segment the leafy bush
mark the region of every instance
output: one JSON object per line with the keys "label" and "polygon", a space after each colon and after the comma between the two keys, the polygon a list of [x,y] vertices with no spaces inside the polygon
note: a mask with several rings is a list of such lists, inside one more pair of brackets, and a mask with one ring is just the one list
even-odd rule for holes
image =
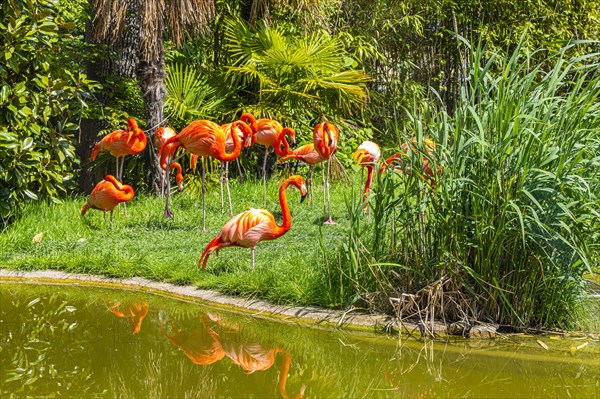
{"label": "leafy bush", "polygon": [[[569,59],[572,44],[538,64],[520,47],[509,57],[485,52],[482,47],[470,48],[469,70],[460,100],[451,116],[442,107],[416,108],[409,113],[412,132],[403,139],[417,138],[418,145],[409,157],[413,165],[421,165],[425,157],[441,173],[434,188],[426,182],[418,168],[413,166],[410,174],[398,170],[379,175],[369,200],[372,224],[362,216],[363,203],[349,203],[353,227],[340,253],[342,278],[339,292],[350,292],[349,283],[358,293],[381,292],[380,298],[394,297],[393,304],[399,312],[456,319],[485,320],[516,326],[572,326],[584,287],[583,274],[597,268],[600,216],[599,186],[600,78],[597,73],[598,53]],[[426,137],[434,138],[438,151],[429,155],[423,142]]]}
{"label": "leafy bush", "polygon": [[0,39],[0,100],[0,216],[4,222],[14,214],[26,199],[49,198],[55,200],[65,191],[65,185],[72,176],[73,164],[77,162],[72,141],[74,132],[77,128],[74,122],[86,106],[84,100],[85,94],[96,87],[82,74],[60,69],[52,63],[59,52],[58,42],[72,26],[57,16],[54,8],[55,2],[50,0],[26,1],[14,1],[2,0],[1,5],[0,29],[4,32]]}

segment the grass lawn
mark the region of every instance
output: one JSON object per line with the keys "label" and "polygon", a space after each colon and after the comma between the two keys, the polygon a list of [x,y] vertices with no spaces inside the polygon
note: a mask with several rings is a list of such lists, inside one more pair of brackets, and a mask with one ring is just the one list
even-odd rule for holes
{"label": "grass lawn", "polygon": [[[293,219],[291,230],[279,239],[260,243],[256,251],[256,271],[251,271],[251,250],[243,248],[224,248],[218,255],[212,254],[205,271],[196,267],[204,248],[230,218],[227,205],[225,215],[221,211],[218,180],[214,179],[208,185],[206,233],[201,232],[201,197],[192,184],[172,197],[171,204],[174,220],[164,217],[164,200],[150,195],[138,195],[127,205],[128,217],[115,211],[112,230],[104,226],[102,211],[90,210],[83,219],[79,217],[81,207],[86,200],[83,196],[70,199],[59,205],[32,202],[26,208],[21,219],[0,234],[0,267],[23,270],[55,269],[69,272],[88,273],[114,277],[128,277],[137,276],[180,284],[193,284],[200,287],[243,296],[256,296],[277,303],[293,303],[332,306],[339,305],[328,291],[330,268],[338,266],[337,257],[340,239],[350,226],[344,198],[360,191],[358,178],[352,183],[333,182],[331,191],[333,219],[339,223],[335,226],[323,226],[323,195],[319,172],[315,176],[315,195],[314,206],[309,205],[308,200],[301,204],[299,191],[290,188],[287,192]],[[234,214],[250,208],[262,208],[262,181],[245,181],[242,186],[233,178],[231,184]],[[267,207],[280,223],[280,210],[277,193],[283,177],[268,181]],[[36,243],[31,240],[39,233],[43,233],[42,241]]]}

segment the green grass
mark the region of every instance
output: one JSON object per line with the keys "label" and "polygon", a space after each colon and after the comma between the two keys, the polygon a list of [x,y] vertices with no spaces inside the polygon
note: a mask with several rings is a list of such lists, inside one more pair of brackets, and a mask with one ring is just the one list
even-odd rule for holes
{"label": "green grass", "polygon": [[[260,243],[256,250],[256,271],[251,271],[251,250],[242,248],[227,248],[211,256],[205,271],[197,268],[197,263],[204,248],[230,218],[226,205],[226,214],[221,213],[219,188],[215,177],[209,184],[206,201],[207,207],[206,233],[201,232],[201,198],[195,185],[197,178],[188,176],[188,185],[184,191],[173,196],[171,202],[174,220],[164,218],[164,200],[148,195],[137,195],[127,206],[128,216],[115,212],[112,231],[104,225],[102,212],[92,210],[83,218],[79,218],[80,209],[85,200],[84,196],[70,199],[59,205],[32,201],[24,211],[21,218],[0,235],[0,267],[22,270],[54,269],[70,272],[89,273],[113,277],[127,277],[138,276],[180,284],[194,284],[201,288],[214,289],[226,293],[263,298],[276,303],[293,303],[332,306],[339,305],[339,301],[327,289],[329,272],[321,244],[332,254],[336,253],[339,242],[348,228],[348,217],[344,204],[344,192],[349,192],[347,183],[334,182],[332,186],[332,212],[338,226],[323,226],[323,200],[320,179],[315,177],[315,203],[313,208],[306,201],[301,205],[299,191],[288,188],[288,198],[293,218],[291,230],[279,239]],[[251,207],[262,208],[262,182],[247,181],[242,185],[231,181],[234,215]],[[268,181],[267,207],[280,223],[280,211],[277,193],[283,177]],[[33,243],[32,239],[38,233],[44,233],[41,243]],[[305,175],[305,167],[299,170]]]}

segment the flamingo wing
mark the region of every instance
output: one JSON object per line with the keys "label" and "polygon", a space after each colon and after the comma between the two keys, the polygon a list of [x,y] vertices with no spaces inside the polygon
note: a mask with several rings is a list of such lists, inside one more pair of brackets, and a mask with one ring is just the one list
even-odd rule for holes
{"label": "flamingo wing", "polygon": [[211,121],[205,120],[198,120],[192,122],[177,135],[179,141],[184,148],[193,154],[200,156],[208,156],[215,157],[215,151],[220,148],[220,149],[224,149],[226,140],[225,133],[219,125]]}
{"label": "flamingo wing", "polygon": [[283,128],[281,124],[275,120],[267,119],[258,119],[257,121],[256,142],[262,145],[275,147],[278,143],[279,135]]}
{"label": "flamingo wing", "polygon": [[291,151],[286,155],[279,159],[280,163],[290,159],[296,159],[301,161],[311,166],[313,166],[323,161],[325,159],[316,151],[314,143],[310,143]]}
{"label": "flamingo wing", "polygon": [[103,181],[94,188],[94,189],[87,203],[94,209],[98,209],[104,211],[112,211],[119,202],[117,199],[117,195],[118,191],[111,182]]}
{"label": "flamingo wing", "polygon": [[222,229],[219,235],[223,243],[231,245],[246,247],[246,248],[253,247],[260,241],[271,239],[273,228],[276,224],[273,215],[268,211],[260,209],[250,209],[237,215],[228,222]]}

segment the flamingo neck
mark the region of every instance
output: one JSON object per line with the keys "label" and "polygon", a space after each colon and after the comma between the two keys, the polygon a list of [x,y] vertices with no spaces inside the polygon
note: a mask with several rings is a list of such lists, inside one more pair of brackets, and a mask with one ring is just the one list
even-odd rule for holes
{"label": "flamingo neck", "polygon": [[178,183],[182,183],[184,179],[182,173],[182,169],[181,165],[177,162],[173,162],[175,163],[170,164],[170,169],[176,171],[176,182]]}
{"label": "flamingo neck", "polygon": [[160,165],[163,170],[167,170],[167,159],[172,156],[180,145],[179,139],[178,135],[177,135],[170,138],[164,143],[159,151],[160,161]]}
{"label": "flamingo neck", "polygon": [[247,113],[243,113],[240,118],[240,120],[248,124],[251,129],[253,134],[258,130],[258,124],[256,119],[253,114]]}
{"label": "flamingo neck", "polygon": [[[289,135],[291,138],[291,134],[292,130],[290,128],[286,127],[287,128],[283,128],[279,135],[277,143],[274,149],[277,154],[277,155],[282,156],[286,155],[290,152],[289,144],[286,138],[286,135]],[[283,146],[283,151],[281,148],[282,144]]]}
{"label": "flamingo neck", "polygon": [[291,214],[287,200],[286,190],[290,183],[289,181],[285,181],[281,186],[279,190],[279,198],[282,215],[282,225],[278,226],[278,230],[276,233],[276,238],[284,234],[290,230],[292,222],[292,218]]}
{"label": "flamingo neck", "polygon": [[132,187],[128,185],[123,185],[121,189],[119,190],[123,193],[122,194],[119,198],[123,201],[130,201],[134,196],[134,191]]}
{"label": "flamingo neck", "polygon": [[112,175],[107,175],[104,180],[111,183],[117,190],[121,192],[119,196],[119,201],[130,201],[134,196],[134,191],[132,187],[128,185],[124,185],[120,182]]}
{"label": "flamingo neck", "polygon": [[366,199],[370,191],[371,187],[374,169],[374,165],[368,165],[367,167],[366,165],[367,171],[367,177],[364,192],[363,201]]}
{"label": "flamingo neck", "polygon": [[136,129],[137,139],[138,139],[140,143],[140,147],[145,148],[145,147],[147,143],[147,139],[145,134],[143,130],[139,129]]}
{"label": "flamingo neck", "polygon": [[238,134],[235,133],[238,126],[241,128],[244,133],[244,138],[248,137],[247,136],[247,129],[248,125],[244,123],[239,121],[234,121],[231,127],[232,137],[234,146],[232,152],[228,154],[225,151],[225,146],[223,146],[222,155],[219,160],[223,162],[229,162],[235,160],[239,156],[241,152],[242,144]]}

